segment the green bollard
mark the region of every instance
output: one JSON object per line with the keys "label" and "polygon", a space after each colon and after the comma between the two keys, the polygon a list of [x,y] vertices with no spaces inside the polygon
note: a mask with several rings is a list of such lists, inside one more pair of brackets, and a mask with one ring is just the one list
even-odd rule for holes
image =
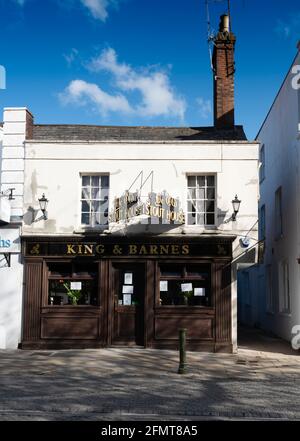
{"label": "green bollard", "polygon": [[187,329],[183,328],[181,329],[179,329],[179,350],[180,360],[179,365],[178,374],[185,374],[186,372],[186,333]]}

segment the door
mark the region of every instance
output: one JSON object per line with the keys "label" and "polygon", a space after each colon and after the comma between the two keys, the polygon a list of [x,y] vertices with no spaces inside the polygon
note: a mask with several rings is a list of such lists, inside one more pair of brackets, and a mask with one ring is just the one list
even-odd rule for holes
{"label": "door", "polygon": [[144,265],[140,264],[116,264],[114,267],[114,297],[113,344],[136,345],[144,346],[144,309],[145,277]]}

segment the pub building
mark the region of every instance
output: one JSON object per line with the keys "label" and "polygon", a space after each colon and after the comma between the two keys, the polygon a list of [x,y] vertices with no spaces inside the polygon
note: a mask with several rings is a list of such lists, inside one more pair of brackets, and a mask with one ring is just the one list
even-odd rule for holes
{"label": "pub building", "polygon": [[247,243],[250,250],[256,242],[257,230],[251,229],[257,220],[258,168],[258,144],[247,140],[242,127],[234,124],[234,54],[235,36],[228,30],[228,16],[223,16],[214,44],[214,126],[193,128],[183,127],[115,127],[68,125],[36,125],[29,119],[25,148],[24,208],[22,232],[22,253],[24,265],[23,326],[20,345],[21,349],[97,348],[118,345],[173,349],[178,348],[178,328],[187,328],[187,349],[194,350],[233,352],[237,346],[237,270],[243,256],[248,255],[248,263],[253,263],[240,240],[251,230],[251,237]]}

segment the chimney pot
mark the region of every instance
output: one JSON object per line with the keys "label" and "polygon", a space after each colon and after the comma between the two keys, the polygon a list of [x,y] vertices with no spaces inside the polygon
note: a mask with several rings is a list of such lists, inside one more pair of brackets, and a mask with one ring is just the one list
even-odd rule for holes
{"label": "chimney pot", "polygon": [[223,33],[229,33],[230,29],[230,25],[229,16],[225,14],[221,16],[220,20],[219,31]]}

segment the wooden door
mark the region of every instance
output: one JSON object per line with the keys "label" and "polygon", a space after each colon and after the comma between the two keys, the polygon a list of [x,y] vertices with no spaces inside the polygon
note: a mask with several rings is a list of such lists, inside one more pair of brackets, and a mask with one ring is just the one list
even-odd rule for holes
{"label": "wooden door", "polygon": [[113,334],[113,344],[136,345],[144,346],[144,312],[145,276],[144,265],[138,264],[119,264],[114,266],[115,270],[114,291],[114,314],[113,323],[114,327]]}

